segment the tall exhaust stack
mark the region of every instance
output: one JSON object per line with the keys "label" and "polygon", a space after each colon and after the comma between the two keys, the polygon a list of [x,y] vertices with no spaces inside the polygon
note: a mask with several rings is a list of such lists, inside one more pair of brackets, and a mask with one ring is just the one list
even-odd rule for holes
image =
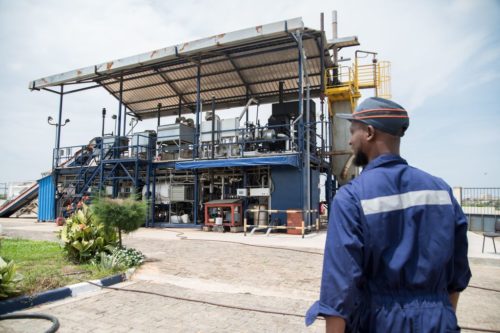
{"label": "tall exhaust stack", "polygon": [[[338,38],[337,23],[337,12],[338,11],[334,10],[332,12],[332,39],[336,39]],[[337,49],[335,46],[333,49],[333,56],[334,64],[337,65]]]}

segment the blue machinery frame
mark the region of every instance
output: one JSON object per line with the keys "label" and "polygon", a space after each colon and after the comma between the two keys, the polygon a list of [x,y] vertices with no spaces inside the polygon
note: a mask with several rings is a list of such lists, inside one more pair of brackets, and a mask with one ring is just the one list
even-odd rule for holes
{"label": "blue machinery frame", "polygon": [[[92,154],[84,161],[85,146],[80,147],[80,154],[75,154],[72,161],[67,155],[66,165],[62,163],[60,142],[61,136],[61,126],[57,126],[57,138],[53,158],[53,177],[56,190],[62,178],[70,181],[75,187],[74,201],[78,200],[93,186],[103,190],[105,184],[113,184],[113,197],[117,196],[120,181],[125,180],[131,181],[135,189],[146,186],[146,198],[152,202],[145,226],[154,226],[157,171],[165,169],[178,170],[192,170],[194,177],[194,200],[193,207],[199,207],[199,171],[216,168],[236,167],[243,168],[261,166],[285,166],[297,168],[300,172],[303,183],[299,186],[302,199],[302,209],[306,212],[304,217],[308,226],[312,225],[311,210],[317,202],[312,202],[311,191],[311,166],[323,171],[326,175],[326,198],[329,203],[334,189],[330,165],[331,161],[310,151],[310,145],[304,143],[311,135],[313,123],[309,119],[309,102],[311,98],[308,72],[304,68],[305,56],[303,50],[303,39],[305,34],[308,38],[314,38],[323,51],[323,38],[307,36],[307,32],[297,31],[289,34],[289,38],[295,41],[298,52],[298,92],[299,116],[296,120],[298,127],[298,150],[292,154],[288,153],[260,156],[225,159],[199,159],[200,135],[200,117],[202,113],[201,87],[202,73],[200,60],[196,64],[196,79],[195,128],[192,160],[179,162],[154,162],[156,141],[150,136],[148,146],[131,145],[132,151],[135,147],[137,152],[141,149],[147,153],[124,157],[120,154],[121,144],[118,140],[108,146],[103,142],[104,138],[96,138]],[[332,128],[330,120],[326,122],[326,133],[323,133],[324,123],[324,97],[321,93],[324,89],[323,74],[325,67],[324,52],[320,52],[320,69],[321,85],[314,90],[321,98],[321,152],[326,152],[324,134],[331,138]],[[123,102],[123,72],[117,76],[119,81],[118,114],[118,139],[126,130],[126,115],[128,106]],[[59,103],[58,124],[61,124],[64,95],[102,86],[110,92],[107,87],[97,81],[97,84],[89,87],[65,91],[64,84],[60,84],[60,92],[47,88],[42,89],[59,95]],[[56,217],[60,215],[57,202],[63,193],[57,193],[54,211]],[[198,209],[193,208],[193,217],[195,225],[199,222]],[[247,186],[247,174],[243,171],[243,185]],[[183,100],[179,93],[179,113]],[[248,84],[246,99],[251,95]],[[319,173],[314,171],[314,177],[319,177]],[[306,104],[306,119],[303,117]],[[82,158],[81,162],[77,161],[78,156]],[[158,116],[161,108],[159,103]],[[272,82],[281,82],[277,79]]]}

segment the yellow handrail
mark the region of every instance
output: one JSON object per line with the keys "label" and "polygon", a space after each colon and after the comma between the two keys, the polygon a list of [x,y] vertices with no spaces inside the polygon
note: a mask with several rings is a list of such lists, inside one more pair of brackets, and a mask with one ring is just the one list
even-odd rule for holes
{"label": "yellow handrail", "polygon": [[[348,98],[354,99],[359,98],[359,89],[374,89],[376,96],[391,99],[390,75],[390,62],[384,61],[368,64],[358,65],[356,60],[354,66],[346,66],[330,67],[325,70],[325,95],[341,95],[341,98]],[[349,97],[343,91],[348,91],[351,96]]]}
{"label": "yellow handrail", "polygon": [[386,61],[382,61],[378,63],[377,70],[377,96],[388,99],[392,99],[391,90],[391,66],[390,62]]}

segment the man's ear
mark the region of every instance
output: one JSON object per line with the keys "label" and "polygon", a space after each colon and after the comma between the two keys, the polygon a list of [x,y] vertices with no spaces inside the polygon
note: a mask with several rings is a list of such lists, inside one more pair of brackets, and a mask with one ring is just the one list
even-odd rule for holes
{"label": "man's ear", "polygon": [[371,125],[369,125],[368,124],[366,134],[367,132],[367,138],[366,136],[367,141],[371,141],[374,140],[376,133],[375,128]]}

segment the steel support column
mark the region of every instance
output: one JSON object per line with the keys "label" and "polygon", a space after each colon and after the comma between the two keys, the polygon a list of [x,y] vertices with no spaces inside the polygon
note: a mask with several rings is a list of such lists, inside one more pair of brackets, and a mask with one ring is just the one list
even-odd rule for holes
{"label": "steel support column", "polygon": [[[196,114],[195,112],[196,123],[195,138],[193,148],[193,158],[198,158],[198,149],[200,133],[200,125],[201,103],[201,92],[200,94],[201,86],[201,63],[199,63],[197,69],[197,78],[196,84],[197,88],[196,97]],[[198,183],[199,181],[198,176],[198,172],[196,169],[194,172],[194,197],[193,214],[193,218],[196,224],[198,224],[198,208],[199,198]]]}
{"label": "steel support column", "polygon": [[119,138],[121,135],[121,118],[123,99],[123,76],[121,76],[120,81],[119,101],[118,116],[118,121],[117,119],[118,124],[117,135]]}
{"label": "steel support column", "polygon": [[198,211],[199,193],[199,189],[198,182],[199,184],[198,170],[194,170],[194,196],[193,215],[194,223],[197,224],[198,224]]}
{"label": "steel support column", "polygon": [[57,167],[59,159],[60,138],[61,128],[62,115],[63,103],[64,89],[64,85],[60,86],[58,120],[56,128],[56,139],[55,156],[53,156],[53,179],[55,187],[55,193],[56,197],[54,201],[54,215],[57,219],[58,216],[57,211],[59,192],[58,194],[58,174]]}
{"label": "steel support column", "polygon": [[56,128],[56,158],[55,165],[57,168],[59,157],[60,140],[61,136],[61,125],[62,117],[63,103],[64,89],[64,85],[61,85],[60,88],[59,110],[58,115],[58,120]]}
{"label": "steel support column", "polygon": [[[151,209],[151,222],[149,226],[153,227],[155,222],[155,216],[156,196],[156,169],[152,167],[152,177],[153,181],[152,188]],[[151,162],[152,161],[148,161],[148,169]]]}
{"label": "steel support column", "polygon": [[[298,150],[301,156],[301,172],[304,172],[304,166],[307,171],[306,156],[304,156],[304,127],[303,92],[304,88],[303,85],[304,67],[303,50],[302,39],[302,35],[298,30],[294,36],[296,40],[298,48],[298,102],[299,112],[298,135]],[[306,190],[308,181],[307,179],[307,172],[306,170],[303,180],[303,184],[301,187],[303,210],[304,211],[303,216],[304,221],[307,221],[308,213],[306,212],[307,208],[307,199]]]}

